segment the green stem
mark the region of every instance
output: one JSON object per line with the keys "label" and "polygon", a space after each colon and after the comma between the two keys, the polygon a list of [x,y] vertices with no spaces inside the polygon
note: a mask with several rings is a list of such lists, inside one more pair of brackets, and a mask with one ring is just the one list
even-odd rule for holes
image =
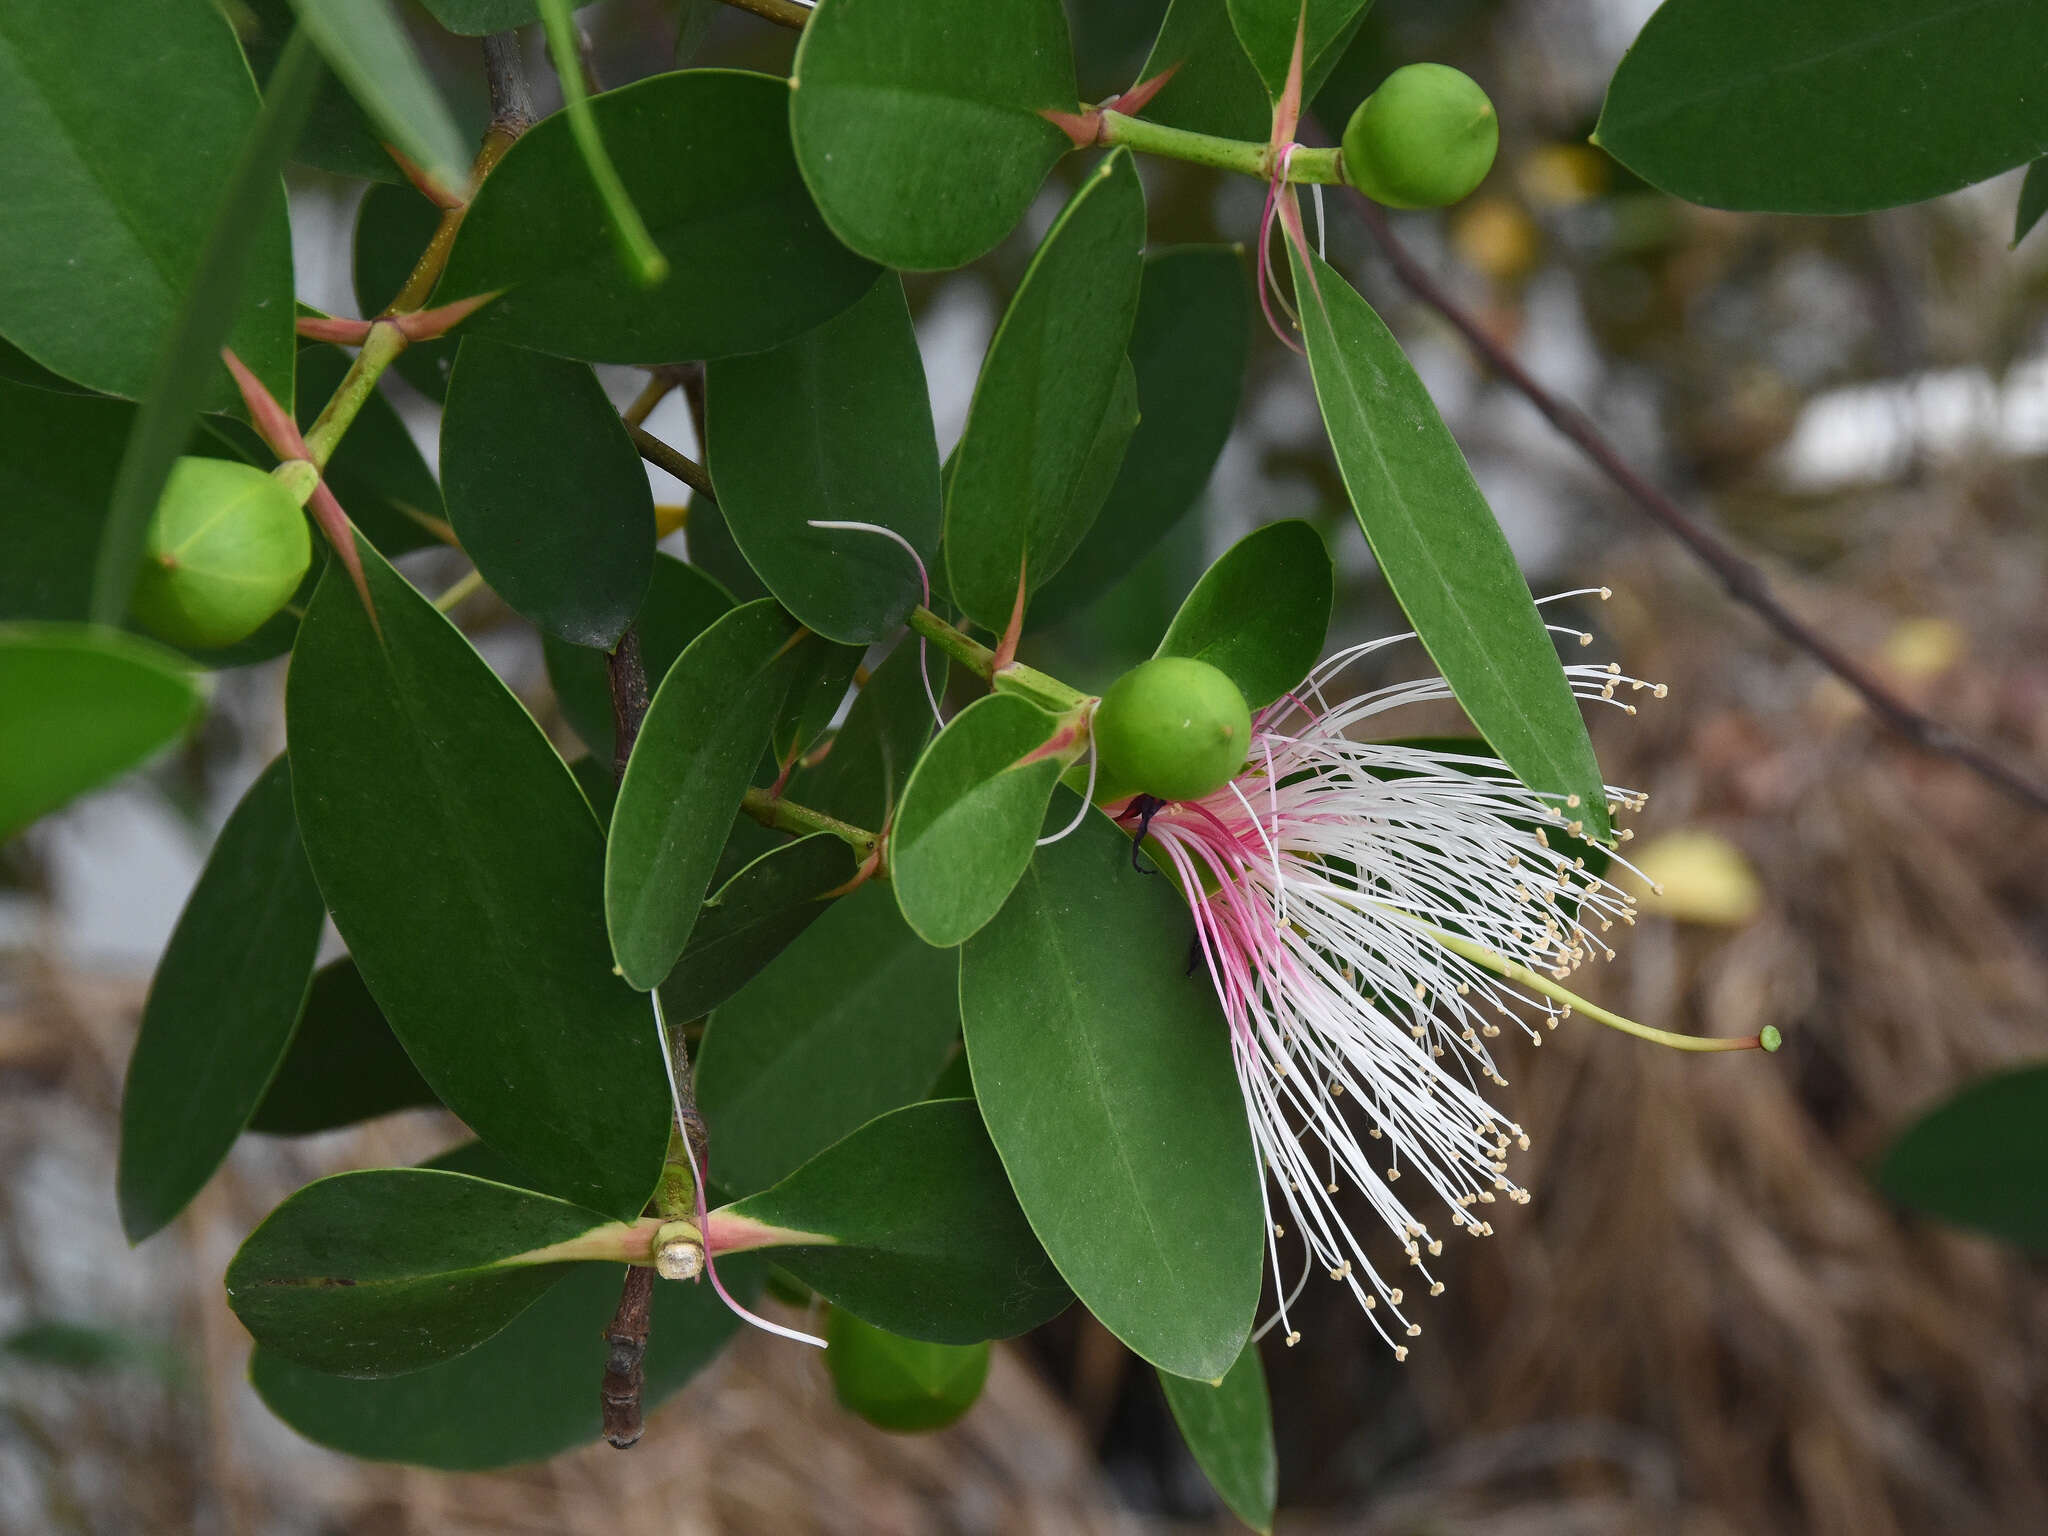
{"label": "green stem", "polygon": [[877,834],[757,788],[749,788],[742,799],[741,810],[763,826],[801,836],[819,832],[826,832],[838,837],[863,858],[873,853],[879,840]]}
{"label": "green stem", "polygon": [[[1261,142],[1236,140],[1172,127],[1105,109],[1102,115],[1098,142],[1126,146],[1138,152],[1158,155],[1246,175],[1262,181],[1272,178],[1271,146]],[[1287,180],[1292,183],[1345,184],[1340,150],[1296,146],[1288,161]]]}
{"label": "green stem", "polygon": [[447,615],[483,586],[484,581],[480,570],[473,569],[449,586],[434,602],[435,609]]}
{"label": "green stem", "polygon": [[1016,693],[1057,714],[1066,714],[1086,701],[1087,695],[1038,670],[1015,662],[998,670],[994,651],[980,644],[924,606],[913,608],[908,620],[909,628],[999,691]]}
{"label": "green stem", "polygon": [[335,392],[303,438],[313,463],[323,471],[336,448],[378,383],[382,373],[407,348],[407,339],[394,324],[375,324]]}
{"label": "green stem", "polygon": [[587,96],[569,0],[541,0],[540,9],[550,51],[560,83],[571,133],[604,206],[622,258],[629,272],[643,287],[653,287],[665,279],[670,268],[666,257],[655,243],[631,199],[602,140]]}
{"label": "green stem", "polygon": [[1768,1026],[1760,1035],[1740,1038],[1685,1036],[1643,1025],[1591,1003],[1520,962],[1513,961],[1474,941],[1433,927],[1426,927],[1431,936],[1453,952],[1505,978],[1559,1002],[1611,1028],[1643,1040],[1688,1052],[1702,1053],[1757,1049],[1774,1052],[1782,1042],[1778,1029]]}

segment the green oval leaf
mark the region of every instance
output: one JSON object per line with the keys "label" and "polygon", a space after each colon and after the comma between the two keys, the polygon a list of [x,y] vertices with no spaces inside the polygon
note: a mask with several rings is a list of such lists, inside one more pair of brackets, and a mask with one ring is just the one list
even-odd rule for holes
{"label": "green oval leaf", "polygon": [[676,1019],[702,1018],[743,988],[833,905],[827,895],[846,885],[856,873],[856,861],[848,845],[830,833],[817,833],[777,847],[747,864],[705,900],[682,955],[660,988],[665,1010]]}
{"label": "green oval leaf", "polygon": [[[1231,0],[1172,0],[1139,79],[1149,79],[1177,65],[1175,74],[1145,111],[1146,118],[1166,125],[1231,138],[1264,141],[1269,137],[1272,98],[1278,95],[1291,55],[1293,28],[1302,10],[1298,4],[1286,10],[1285,40],[1274,47],[1278,26],[1261,30],[1251,8],[1278,18],[1274,0],[1259,0],[1245,11],[1260,40],[1261,57],[1279,62],[1270,90],[1239,39]],[[1367,9],[1358,5],[1348,24],[1337,29],[1324,46],[1305,55],[1303,103],[1312,101],[1346,51]],[[1316,37],[1322,21],[1356,0],[1316,0],[1309,8]]]}
{"label": "green oval leaf", "polygon": [[1130,154],[1118,149],[1087,177],[1040,245],[996,332],[980,373],[963,436],[951,460],[946,491],[945,547],[950,594],[971,619],[1000,632],[1010,618],[1022,571],[1034,591],[1053,577],[1086,534],[1101,502],[1077,495],[1120,380],[1138,299],[1145,232],[1145,201]]}
{"label": "green oval leaf", "polygon": [[103,521],[118,463],[136,411],[129,403],[0,381],[0,544],[9,554],[0,564],[0,619],[83,620],[89,612],[95,561]]}
{"label": "green oval leaf", "polygon": [[656,543],[653,503],[647,479],[625,426],[590,367],[468,336],[461,343],[441,425],[441,461],[450,522],[484,579],[511,607],[560,640],[605,650],[613,648],[641,605],[651,578]]}
{"label": "green oval leaf", "polygon": [[1032,618],[1046,624],[1085,606],[1126,576],[1200,497],[1229,436],[1241,394],[1250,330],[1250,295],[1241,254],[1229,246],[1185,246],[1148,255],[1127,354],[1135,377],[1139,417],[1104,505],[1113,515],[1098,516],[1068,562],[1032,602]]}
{"label": "green oval leaf", "polygon": [[265,1134],[304,1135],[349,1125],[401,1109],[439,1103],[374,1002],[353,961],[345,957],[316,970],[289,1046],[247,1128]]}
{"label": "green oval leaf", "polygon": [[465,218],[437,295],[441,301],[503,290],[501,295],[465,324],[466,333],[594,362],[652,364],[721,357],[780,345],[847,308],[874,285],[875,269],[834,240],[806,191],[789,148],[786,89],[778,78],[736,71],[693,70],[661,75],[594,97],[591,106],[622,181],[669,264],[669,276],[650,291],[622,270],[602,205],[560,112],[525,133],[487,178]]}
{"label": "green oval leaf", "polygon": [[1259,1171],[1232,1065],[1228,1030],[1207,975],[1187,969],[1193,922],[1169,878],[1133,869],[1130,843],[1106,818],[1091,814],[1064,840],[1040,849],[1007,905],[962,951],[961,1000],[966,1044],[977,1100],[1030,1223],[1068,1283],[1108,1329],[1161,1370],[1210,1381],[1225,1374],[1245,1343],[1260,1292],[1263,1221]]}
{"label": "green oval leaf", "polygon": [[[730,594],[708,574],[667,554],[657,553],[646,593],[635,619],[646,675],[657,686],[687,645],[734,605]],[[613,754],[613,718],[608,663],[604,653],[542,635],[543,651],[549,677],[564,717],[610,777]]]}
{"label": "green oval leaf", "polygon": [[[352,251],[352,283],[360,315],[381,315],[396,298],[440,225],[442,211],[408,184],[372,184],[358,206]],[[410,343],[393,365],[399,374],[433,400],[443,400],[459,344],[454,336]]]}
{"label": "green oval leaf", "polygon": [[122,1228],[132,1244],[167,1225],[205,1184],[249,1121],[289,1044],[303,1008],[326,913],[299,840],[288,761],[280,756],[255,782],[224,826],[179,920],[151,986],[124,1086],[117,1186]]}
{"label": "green oval leaf", "polygon": [[1351,41],[1371,4],[1371,0],[1227,0],[1230,21],[1243,48],[1272,99],[1280,97],[1291,65],[1298,31],[1303,41],[1304,77],[1303,107],[1314,97],[1307,80],[1327,72]]}
{"label": "green oval leaf", "polygon": [[923,367],[899,278],[886,272],[863,300],[780,349],[710,364],[706,374],[706,430],[709,463],[726,525],[748,561],[780,602],[806,626],[834,641],[866,644],[893,631],[922,597],[918,566],[892,541],[869,532],[812,528],[811,521],[863,522],[891,529],[907,540],[927,568],[935,560],[941,528],[939,461]]}
{"label": "green oval leaf", "polygon": [[96,626],[28,622],[0,625],[0,695],[8,704],[0,713],[0,841],[75,797],[136,767],[185,733],[198,718],[206,699],[200,681],[186,660],[155,643]]}
{"label": "green oval leaf", "polygon": [[959,267],[991,250],[1022,217],[1052,166],[1072,145],[1040,110],[1074,111],[1077,91],[1066,17],[1058,0],[824,0],[806,24],[791,74],[789,113],[797,160],[829,224],[847,245],[878,262],[908,271]]}
{"label": "green oval leaf", "polygon": [[[100,391],[139,399],[148,393],[226,196],[259,106],[255,86],[229,25],[212,6],[108,3],[84,12],[59,0],[12,0],[0,15],[0,142],[11,146],[0,171],[0,332],[45,368]],[[187,399],[217,410],[235,399],[232,386],[214,351],[224,338],[281,400],[292,398],[292,257],[280,169],[287,146],[279,145],[236,229],[237,255],[247,274],[221,301],[220,330],[208,345]]]}
{"label": "green oval leaf", "polygon": [[1213,1384],[1161,1372],[1159,1378],[1172,1413],[1188,1447],[1220,1497],[1237,1516],[1256,1531],[1271,1533],[1277,1499],[1277,1458],[1266,1379],[1256,1344],[1249,1342],[1221,1381]]}
{"label": "green oval leaf", "polygon": [[771,750],[776,765],[789,767],[823,737],[847,696],[864,654],[863,647],[816,641],[806,644],[805,653],[792,675],[788,692],[771,731]]}
{"label": "green oval leaf", "polygon": [[774,602],[764,599],[730,610],[687,647],[657,689],[633,749],[612,816],[604,876],[605,913],[614,957],[627,982],[645,992],[664,980],[688,942],[726,838],[807,646],[797,625]]}
{"label": "green oval leaf", "polygon": [[875,1116],[924,1097],[958,1036],[957,961],[952,954],[925,944],[906,926],[886,888],[871,884],[831,904],[829,911],[712,1015],[697,1061],[697,1099],[711,1132],[717,1184],[738,1195],[763,1190]]}
{"label": "green oval leaf", "polygon": [[1028,865],[1064,764],[1056,755],[1021,761],[1046,745],[1060,727],[1057,718],[1014,694],[990,694],[961,711],[924,753],[905,788],[889,848],[891,883],[905,920],[927,943],[944,948],[961,943],[996,915]]}
{"label": "green oval leaf", "polygon": [[1791,6],[1773,0],[1669,0],[1651,16],[1610,82],[1594,141],[1644,179],[1675,196],[1712,207],[1789,213],[1852,214],[1917,202],[1987,178],[2048,151],[2048,33],[2035,0],[1807,0]]}
{"label": "green oval leaf", "polygon": [[384,139],[447,191],[458,196],[467,190],[470,155],[462,134],[387,0],[290,0],[304,28],[311,34],[327,62]]}
{"label": "green oval leaf", "polygon": [[1609,830],[1604,785],[1577,702],[1522,574],[1455,441],[1396,341],[1364,299],[1327,263],[1289,248],[1315,389],[1342,478],[1382,574],[1472,724],[1527,786],[1563,797],[1578,796],[1590,840],[1604,840]]}
{"label": "green oval leaf", "polygon": [[613,976],[601,909],[604,841],[573,778],[531,718],[453,626],[360,540],[380,635],[348,580],[331,568],[302,623],[288,678],[286,710],[296,805],[307,853],[335,922],[379,1007],[435,1093],[482,1137],[556,1190],[610,1215],[637,1215],[659,1173],[669,1111],[647,1005]]}
{"label": "green oval leaf", "polygon": [[1891,1198],[1943,1219],[1985,1231],[2036,1252],[2048,1252],[2048,1065],[2036,1065],[1981,1078],[1915,1122],[1892,1144],[1877,1173],[1877,1185]]}
{"label": "green oval leaf", "polygon": [[1178,610],[1154,655],[1194,658],[1219,668],[1236,683],[1254,711],[1279,698],[1305,678],[1321,654],[1334,601],[1334,566],[1321,533],[1307,521],[1287,520],[1261,527],[1239,541],[1205,572]]}
{"label": "green oval leaf", "polygon": [[944,1345],[910,1339],[870,1326],[845,1310],[833,1310],[826,1322],[826,1364],[840,1405],[884,1430],[901,1433],[928,1432],[956,1422],[975,1404],[985,1384],[990,1360],[990,1344]]}
{"label": "green oval leaf", "polygon": [[713,1231],[725,1220],[829,1238],[829,1242],[779,1248],[775,1260],[830,1301],[879,1328],[929,1342],[964,1344],[1022,1333],[1058,1314],[1072,1300],[1020,1212],[972,1100],[919,1102],[880,1116],[820,1153],[774,1187],[712,1214]]}
{"label": "green oval leaf", "polygon": [[[599,1394],[608,1348],[604,1335],[620,1297],[622,1266],[580,1263],[495,1335],[463,1355],[396,1377],[364,1381],[317,1372],[258,1346],[249,1363],[250,1382],[269,1409],[306,1439],[354,1457],[458,1471],[486,1470],[541,1460],[596,1440],[601,1432]],[[739,1324],[709,1285],[663,1283],[655,1287],[644,1373],[643,1404],[650,1413],[713,1359]],[[758,1291],[762,1264],[737,1255],[719,1265],[721,1282],[745,1301]]]}
{"label": "green oval leaf", "polygon": [[550,1258],[559,1245],[632,1231],[594,1212],[551,1197],[459,1173],[429,1169],[378,1169],[329,1176],[303,1188],[270,1213],[242,1245],[226,1272],[227,1299],[258,1344],[298,1364],[334,1375],[370,1378],[396,1375],[457,1356],[490,1338],[567,1273],[568,1263]]}

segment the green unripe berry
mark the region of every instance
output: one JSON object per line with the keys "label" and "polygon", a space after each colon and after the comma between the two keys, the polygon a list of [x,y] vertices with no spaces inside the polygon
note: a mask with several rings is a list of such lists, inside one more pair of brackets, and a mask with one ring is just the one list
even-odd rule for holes
{"label": "green unripe berry", "polygon": [[1143,793],[1167,800],[1195,799],[1223,787],[1246,764],[1251,738],[1250,712],[1242,693],[1227,675],[1210,664],[1189,658],[1161,657],[1143,663],[1120,678],[1102,699],[1093,724],[1104,800]]}
{"label": "green unripe berry", "polygon": [[203,650],[224,647],[244,639],[283,607],[300,585],[312,556],[306,519],[289,491],[273,477],[243,462],[186,456],[175,463],[148,530],[144,558],[130,609],[136,619],[156,636],[177,645]]}
{"label": "green unripe berry", "polygon": [[1342,150],[1345,173],[1351,184],[1381,204],[1400,209],[1438,208],[1458,201],[1476,189],[1492,166],[1498,147],[1499,125],[1493,104],[1477,83],[1457,69],[1433,63],[1416,63],[1395,70],[1357,109],[1343,133]]}

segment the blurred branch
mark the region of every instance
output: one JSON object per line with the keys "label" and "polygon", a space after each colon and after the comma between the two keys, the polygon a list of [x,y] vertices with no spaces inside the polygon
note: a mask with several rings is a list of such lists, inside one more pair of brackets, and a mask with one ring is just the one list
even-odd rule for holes
{"label": "blurred branch", "polygon": [[798,0],[723,0],[723,3],[788,28],[801,29],[808,20],[811,6]]}
{"label": "blurred branch", "polygon": [[628,422],[628,431],[643,460],[660,468],[702,495],[716,499],[711,480],[703,466],[636,424]]}
{"label": "blurred branch", "polygon": [[517,32],[508,31],[485,36],[482,43],[492,112],[491,126],[515,138],[534,123],[535,112],[525,73],[521,43]]}
{"label": "blurred branch", "polygon": [[1629,462],[1582,411],[1554,395],[1527,372],[1507,348],[1493,338],[1397,238],[1382,208],[1348,187],[1362,221],[1405,287],[1452,325],[1495,373],[1521,393],[1561,434],[1580,448],[1648,517],[1684,545],[1718,577],[1731,598],[1755,612],[1776,634],[1811,656],[1850,687],[1887,726],[1922,749],[1956,760],[2031,809],[2048,812],[2048,789],[1938,721],[1913,708],[1832,641],[1781,604],[1761,569],[1719,540]]}

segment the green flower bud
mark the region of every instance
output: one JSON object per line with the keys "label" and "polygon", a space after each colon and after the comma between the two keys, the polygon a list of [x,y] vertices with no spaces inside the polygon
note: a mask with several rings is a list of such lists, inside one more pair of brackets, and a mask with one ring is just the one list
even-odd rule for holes
{"label": "green flower bud", "polygon": [[1120,678],[1103,698],[1092,725],[1100,766],[1101,801],[1141,793],[1172,801],[1198,798],[1224,786],[1246,763],[1251,737],[1250,713],[1242,693],[1226,674],[1207,663],[1187,658],[1163,657],[1144,662]]}
{"label": "green flower bud", "polygon": [[1457,202],[1476,189],[1491,167],[1498,149],[1499,125],[1493,104],[1476,82],[1453,67],[1420,62],[1396,69],[1354,113],[1343,135],[1342,150],[1345,173],[1351,184],[1382,204],[1399,209],[1435,208]]}
{"label": "green flower bud", "polygon": [[312,558],[306,519],[289,491],[271,476],[245,463],[187,456],[176,462],[148,530],[144,559],[131,606],[134,617],[148,630],[172,644],[198,649],[224,648],[245,638],[279,610],[297,589]]}

